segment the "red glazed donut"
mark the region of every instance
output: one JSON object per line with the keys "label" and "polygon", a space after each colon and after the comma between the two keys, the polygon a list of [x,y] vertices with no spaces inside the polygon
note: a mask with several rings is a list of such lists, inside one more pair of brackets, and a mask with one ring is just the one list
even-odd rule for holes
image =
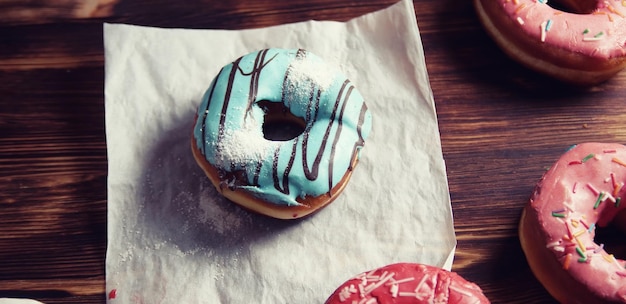
{"label": "red glazed donut", "polygon": [[524,209],[519,228],[521,244],[531,269],[537,278],[554,298],[563,303],[626,303],[626,276],[625,261],[617,259],[600,245],[594,242],[596,226],[603,227],[615,219],[624,215],[622,211],[626,205],[621,203],[622,198],[626,193],[626,187],[623,187],[626,180],[626,147],[619,144],[585,143],[573,147],[561,157],[545,174],[537,185],[528,205]]}
{"label": "red glazed donut", "polygon": [[490,303],[477,285],[467,281],[457,274],[440,268],[421,264],[407,263],[398,263],[389,265],[360,274],[342,284],[327,300],[325,304],[356,303],[380,304],[395,303],[415,304],[422,303],[462,303],[473,304]]}
{"label": "red glazed donut", "polygon": [[610,78],[626,66],[626,0],[553,0],[575,12],[571,13],[558,10],[547,4],[548,0],[473,0],[478,15],[486,30],[499,46],[511,57],[531,68],[566,82],[588,85],[599,83]]}

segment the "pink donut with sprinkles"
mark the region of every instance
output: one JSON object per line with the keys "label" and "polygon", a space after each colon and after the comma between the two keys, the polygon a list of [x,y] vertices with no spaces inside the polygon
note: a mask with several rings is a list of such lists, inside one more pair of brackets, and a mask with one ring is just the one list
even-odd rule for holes
{"label": "pink donut with sprinkles", "polygon": [[607,80],[626,67],[626,0],[553,0],[560,5],[567,8],[568,12],[555,8],[546,0],[474,0],[474,4],[480,20],[489,34],[506,54],[528,67],[565,82],[583,85],[593,85]]}
{"label": "pink donut with sprinkles", "polygon": [[544,175],[538,183],[529,203],[524,209],[520,223],[519,231],[522,248],[532,271],[536,277],[553,297],[562,303],[626,303],[626,261],[617,258],[605,250],[603,245],[595,242],[596,227],[603,227],[611,223],[626,223],[626,202],[622,203],[622,198],[626,198],[626,147],[620,144],[584,143],[573,147],[563,155]]}
{"label": "pink donut with sprinkles", "polygon": [[389,304],[393,303],[400,304],[423,304],[441,303],[464,304],[486,304],[490,303],[476,284],[467,281],[456,273],[439,268],[422,264],[408,263],[396,263],[362,273],[343,283],[327,300],[324,304],[343,304],[368,303]]}

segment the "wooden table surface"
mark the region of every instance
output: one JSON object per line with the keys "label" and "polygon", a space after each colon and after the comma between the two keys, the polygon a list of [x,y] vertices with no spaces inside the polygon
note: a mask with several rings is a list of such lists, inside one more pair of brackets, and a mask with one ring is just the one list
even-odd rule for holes
{"label": "wooden table surface", "polygon": [[[166,27],[243,29],[267,26],[311,19],[344,21],[391,5],[395,0],[309,0],[183,1],[52,0],[30,1],[9,0],[0,2],[0,297],[28,297],[48,303],[104,303],[106,298],[104,265],[106,248],[107,166],[104,115],[104,59],[102,25],[104,21]],[[470,1],[446,0],[416,0],[414,4],[439,120],[444,158],[446,162],[458,244],[453,270],[481,286],[493,303],[549,303],[554,302],[531,273],[519,245],[517,226],[521,211],[542,173],[570,145],[586,141],[626,142],[626,72],[593,88],[577,88],[559,84],[522,67],[505,56],[489,38],[480,26]],[[625,258],[617,239],[624,236],[607,229],[603,236],[607,244],[616,248],[618,257]]]}

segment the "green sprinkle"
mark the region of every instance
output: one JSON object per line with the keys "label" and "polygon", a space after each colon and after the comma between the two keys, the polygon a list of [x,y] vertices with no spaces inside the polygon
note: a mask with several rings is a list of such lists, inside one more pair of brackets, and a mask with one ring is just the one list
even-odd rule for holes
{"label": "green sprinkle", "polygon": [[597,209],[599,206],[601,202],[604,195],[604,193],[602,192],[600,192],[596,201],[594,205],[594,209]]}
{"label": "green sprinkle", "polygon": [[586,256],[582,249],[580,247],[576,247],[576,252],[582,257],[586,259]]}
{"label": "green sprinkle", "polygon": [[616,198],[615,207],[619,207],[621,202],[621,197],[617,197],[619,198]]}
{"label": "green sprinkle", "polygon": [[595,156],[596,155],[592,153],[588,155],[582,159],[582,161],[583,163],[587,161]]}
{"label": "green sprinkle", "polygon": [[603,32],[599,32],[598,34],[594,35],[594,38],[597,38],[603,35]]}
{"label": "green sprinkle", "polygon": [[563,213],[552,212],[552,216],[555,217],[564,218],[565,216],[565,214]]}

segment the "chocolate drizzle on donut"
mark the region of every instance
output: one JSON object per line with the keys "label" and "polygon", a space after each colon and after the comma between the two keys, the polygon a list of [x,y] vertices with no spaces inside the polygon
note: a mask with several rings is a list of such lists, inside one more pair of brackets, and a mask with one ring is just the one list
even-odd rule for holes
{"label": "chocolate drizzle on donut", "polygon": [[275,188],[282,193],[289,194],[289,174],[293,166],[295,159],[295,152],[297,144],[297,141],[294,140],[292,149],[291,156],[287,165],[284,171],[282,179],[282,186],[280,183],[281,179],[278,175],[278,166],[280,147],[275,150],[273,162],[273,170],[272,170]]}
{"label": "chocolate drizzle on donut", "polygon": [[[351,93],[355,86],[350,85],[346,94],[344,100],[341,110],[339,114],[338,125],[337,129],[331,148],[331,155],[328,168],[329,172],[329,189],[332,189],[332,176],[334,155],[336,150],[336,146],[342,130],[343,124],[343,116],[348,99]],[[347,79],[343,85],[339,95],[338,100],[345,87],[350,83]],[[330,125],[324,138],[325,143],[328,139],[327,134],[328,136],[330,129]],[[339,101],[337,101],[333,113],[333,118],[336,112],[339,102]],[[314,164],[319,166],[319,163]]]}
{"label": "chocolate drizzle on donut", "polygon": [[[222,73],[224,69],[223,67],[219,72],[218,75],[214,81],[212,82],[208,91],[209,93],[207,97],[207,104],[202,114],[200,121],[202,122],[201,129],[202,139],[207,138],[205,137],[206,127],[206,120],[211,102],[215,89],[217,81],[217,80]],[[202,143],[201,147],[201,151],[204,155],[205,154],[206,148],[206,140],[203,140]]]}
{"label": "chocolate drizzle on donut", "polygon": [[249,93],[248,104],[246,108],[246,114],[245,118],[247,118],[251,110],[253,105],[256,101],[257,94],[259,83],[260,73],[263,68],[273,60],[277,56],[275,55],[266,62],[265,61],[265,57],[269,49],[265,49],[260,51],[258,56],[256,57],[253,70],[249,73],[245,73],[239,66],[238,68],[242,75],[247,76],[251,76],[251,84],[249,89]]}
{"label": "chocolate drizzle on donut", "polygon": [[[326,143],[326,135],[321,147],[316,156],[314,162],[312,169],[309,169],[308,162],[306,158],[308,150],[309,132],[314,123],[309,123],[303,134],[303,139],[302,146],[303,148],[302,159],[304,174],[307,179],[312,180],[316,179],[318,174],[319,163]],[[315,94],[313,86],[312,88],[309,101],[309,105],[307,109],[306,117],[306,121],[316,122],[317,118],[317,115],[319,107],[319,100],[321,91],[317,90]],[[310,112],[314,109],[315,111],[313,118]],[[315,96],[314,106],[310,105],[313,103],[313,96]],[[330,124],[328,128],[332,127]]]}
{"label": "chocolate drizzle on donut", "polygon": [[[218,161],[222,159],[220,156],[222,152],[222,145],[218,144],[223,141],[224,135],[225,123],[226,115],[234,82],[239,63],[243,57],[239,57],[234,63],[230,73],[225,96],[222,105],[217,140],[218,143],[216,152]],[[220,165],[218,162],[218,166],[221,167]]]}
{"label": "chocolate drizzle on donut", "polygon": [[[369,134],[369,111],[359,95],[356,104],[360,109],[349,103],[355,90],[354,85],[347,79],[340,79],[335,88],[337,92],[331,107],[330,103],[324,113],[331,116],[324,120],[320,120],[320,110],[323,95],[327,103],[331,94],[336,94],[326,85],[320,84],[314,75],[309,75],[309,69],[315,73],[319,72],[318,67],[307,62],[309,53],[302,49],[298,49],[285,67],[280,100],[270,100],[258,96],[260,88],[260,83],[265,71],[272,66],[279,53],[270,56],[271,48],[256,52],[253,65],[252,58],[243,56],[232,62],[230,68],[222,68],[204,97],[207,101],[205,106],[198,114],[201,121],[202,152],[206,157],[210,144],[215,155],[215,166],[218,170],[223,185],[233,189],[243,187],[258,186],[262,175],[270,174],[275,190],[286,195],[290,194],[290,179],[297,157],[301,157],[301,170],[297,170],[308,180],[313,181],[320,177],[320,166],[328,164],[328,194],[333,187],[336,155],[341,146],[345,147],[345,142],[339,145],[344,129],[344,115],[349,107],[351,112],[350,127],[356,129],[356,134],[348,138],[356,137],[352,150],[348,170],[352,170],[358,152],[364,144],[363,124],[368,123]],[[258,115],[254,118],[252,113],[263,107],[259,102],[282,103],[287,110],[296,105],[301,112],[297,114],[290,110],[292,114],[303,119],[304,127],[302,135],[293,139],[291,143],[275,144],[268,156],[272,159],[255,159],[244,162],[231,161],[224,157],[225,149],[223,142],[227,133],[232,131],[228,118],[230,111],[241,111],[245,108],[243,115],[244,123],[251,119],[258,121]],[[207,129],[210,122],[210,110],[219,111],[219,120],[215,142],[211,142]],[[247,103],[235,100],[233,89],[240,90],[241,83],[248,83]],[[311,144],[311,132],[315,124],[317,132],[316,149]],[[265,78],[265,84],[277,72],[276,67]],[[223,87],[217,94],[216,86],[221,79]],[[222,99],[219,106],[210,102]],[[330,84],[332,74],[322,74],[327,77]],[[299,191],[298,196],[302,199],[303,192]],[[355,110],[359,111],[357,123]],[[322,122],[328,125],[320,128]],[[276,64],[284,64],[284,59]],[[251,65],[250,71],[244,70]],[[305,71],[301,70],[305,64]],[[319,69],[326,68],[320,65]]]}

